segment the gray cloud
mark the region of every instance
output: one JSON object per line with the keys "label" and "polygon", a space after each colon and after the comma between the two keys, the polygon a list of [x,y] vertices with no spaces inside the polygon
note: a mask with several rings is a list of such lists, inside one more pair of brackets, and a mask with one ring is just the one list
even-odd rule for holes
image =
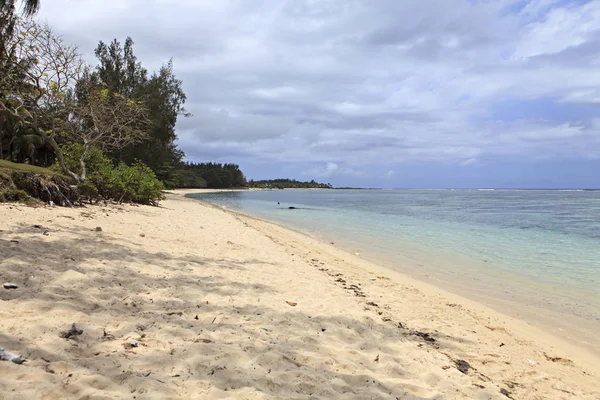
{"label": "gray cloud", "polygon": [[183,79],[193,117],[178,123],[179,142],[190,159],[249,159],[268,162],[296,162],[342,165],[420,161],[476,166],[481,158],[508,155],[534,158],[542,154],[552,157],[598,157],[598,124],[591,119],[544,122],[534,118],[504,116],[502,124],[492,119],[497,103],[514,99],[552,99],[564,103],[593,104],[600,102],[600,75],[597,71],[600,33],[600,3],[500,0],[496,1],[368,0],[301,0],[245,2],[230,0],[197,2],[173,1],[160,3],[113,0],[100,2],[55,0],[43,3],[42,16],[71,42],[78,43],[90,62],[98,40],[133,37],[139,58],[152,70],[173,56],[177,75]]}

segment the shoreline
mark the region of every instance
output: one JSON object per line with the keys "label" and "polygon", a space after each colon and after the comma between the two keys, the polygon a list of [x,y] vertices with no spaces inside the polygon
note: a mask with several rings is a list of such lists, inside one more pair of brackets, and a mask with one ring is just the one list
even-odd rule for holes
{"label": "shoreline", "polygon": [[[599,360],[527,324],[393,270],[376,265],[329,244],[278,225],[184,197],[185,193],[169,194],[160,207],[132,206],[95,206],[82,209],[43,208],[33,209],[18,205],[0,205],[0,280],[17,283],[18,290],[0,290],[0,346],[29,360],[23,366],[0,360],[0,390],[27,398],[78,398],[86,396],[112,398],[265,398],[440,398],[541,399],[549,398],[594,399],[600,396],[597,385],[599,375]],[[68,341],[58,335],[75,321],[84,334]],[[48,237],[33,225],[48,227]]]}
{"label": "shoreline", "polygon": [[[490,296],[485,290],[485,285],[477,288],[469,287],[469,281],[462,280],[456,275],[433,276],[429,273],[422,273],[418,265],[432,262],[440,268],[449,265],[459,266],[469,262],[467,258],[455,257],[448,261],[449,254],[432,256],[427,254],[424,248],[408,248],[396,259],[392,259],[388,256],[377,254],[360,243],[352,243],[339,237],[323,234],[304,228],[296,226],[289,222],[270,219],[266,216],[258,216],[227,208],[211,202],[205,202],[200,199],[189,197],[206,205],[230,213],[256,219],[263,222],[276,225],[284,229],[299,233],[318,241],[331,244],[335,243],[335,247],[368,262],[399,273],[403,276],[434,287],[445,293],[450,293],[492,309],[504,315],[535,327],[557,339],[581,349],[585,352],[589,351],[600,360],[600,340],[595,333],[596,322],[576,315],[546,307],[530,302],[526,295],[516,292],[515,297],[507,296]],[[195,193],[202,193],[197,191],[186,192],[180,192],[187,197]],[[399,263],[403,267],[396,267]]]}
{"label": "shoreline", "polygon": [[[356,258],[364,262],[367,266],[391,272],[397,275],[398,280],[408,281],[431,294],[454,298],[454,302],[469,303],[470,307],[477,308],[486,312],[492,311],[502,317],[517,321],[519,331],[524,332],[534,330],[532,337],[546,336],[546,344],[554,346],[559,342],[566,349],[573,354],[577,354],[587,361],[589,365],[597,365],[600,374],[600,352],[594,347],[585,346],[586,341],[584,337],[579,340],[575,340],[575,345],[569,335],[560,335],[550,329],[550,321],[566,316],[561,313],[548,310],[543,310],[548,313],[543,319],[538,315],[533,319],[535,311],[528,311],[529,320],[520,317],[521,312],[527,312],[525,305],[519,305],[521,308],[516,312],[517,316],[508,313],[511,303],[503,299],[486,297],[482,294],[471,293],[467,296],[457,293],[458,286],[450,284],[445,285],[426,280],[430,275],[414,275],[415,268],[411,267],[412,274],[399,268],[391,267],[391,261],[368,255],[368,251],[359,254],[353,251],[353,246],[338,243],[335,238],[323,236],[316,232],[288,225],[284,222],[266,219],[239,211],[226,208],[217,204],[205,202],[199,199],[188,197],[188,195],[199,192],[179,193],[176,190],[175,195],[182,194],[187,198],[200,202],[205,206],[211,207],[233,215],[254,220],[266,224],[271,224],[281,229],[304,236],[323,245],[330,246],[345,253],[347,257]],[[588,352],[592,353],[588,358]]]}

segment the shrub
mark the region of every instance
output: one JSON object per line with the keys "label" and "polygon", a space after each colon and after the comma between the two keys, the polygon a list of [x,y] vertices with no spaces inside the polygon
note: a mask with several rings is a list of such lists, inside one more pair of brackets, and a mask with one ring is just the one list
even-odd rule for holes
{"label": "shrub", "polygon": [[[100,149],[92,148],[88,154],[85,162],[87,175],[86,180],[78,185],[78,189],[81,195],[93,199],[100,198],[131,202],[156,206],[164,197],[163,193],[164,187],[150,168],[138,160],[131,166],[121,163],[115,168],[111,160],[102,153]],[[81,172],[79,160],[85,149],[81,144],[73,143],[63,146],[66,167],[77,173]]]}
{"label": "shrub", "polygon": [[134,165],[128,166],[122,163],[117,168],[115,172],[116,176],[116,182],[119,188],[122,192],[121,198],[127,201],[131,201],[136,203],[152,205],[156,206],[160,200],[164,199],[163,189],[165,190],[164,185],[156,177],[153,171],[147,166],[137,159]]}
{"label": "shrub", "polygon": [[11,202],[24,202],[29,201],[30,197],[25,191],[18,189],[10,188],[1,193],[1,194],[4,200],[2,201]]}

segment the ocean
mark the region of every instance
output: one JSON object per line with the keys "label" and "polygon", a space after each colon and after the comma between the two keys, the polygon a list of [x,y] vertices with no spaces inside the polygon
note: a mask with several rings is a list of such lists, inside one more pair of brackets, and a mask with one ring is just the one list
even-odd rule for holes
{"label": "ocean", "polygon": [[190,196],[210,203],[296,228],[333,242],[364,258],[485,304],[512,316],[538,323],[560,335],[578,340],[600,352],[600,247],[600,191],[550,190],[509,190],[473,189],[419,190],[290,190],[248,191],[196,194]]}

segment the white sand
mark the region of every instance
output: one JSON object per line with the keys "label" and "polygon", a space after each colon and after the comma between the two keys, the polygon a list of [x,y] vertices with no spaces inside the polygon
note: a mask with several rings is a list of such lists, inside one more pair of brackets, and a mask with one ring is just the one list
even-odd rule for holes
{"label": "white sand", "polygon": [[[600,399],[600,360],[523,322],[504,316],[482,306],[369,263],[329,245],[269,223],[230,213],[184,198],[179,191],[157,208],[125,206],[91,207],[84,209],[34,208],[0,204],[0,283],[15,282],[20,288],[12,290],[0,288],[0,346],[29,360],[22,365],[0,360],[0,399],[132,399],[203,398],[284,399],[298,398],[415,399],[529,399]],[[74,322],[84,333],[69,340],[59,337]],[[465,360],[473,367],[465,374],[456,369],[457,360]],[[426,341],[415,333],[429,334],[436,342]],[[127,348],[132,339],[139,347]]]}

